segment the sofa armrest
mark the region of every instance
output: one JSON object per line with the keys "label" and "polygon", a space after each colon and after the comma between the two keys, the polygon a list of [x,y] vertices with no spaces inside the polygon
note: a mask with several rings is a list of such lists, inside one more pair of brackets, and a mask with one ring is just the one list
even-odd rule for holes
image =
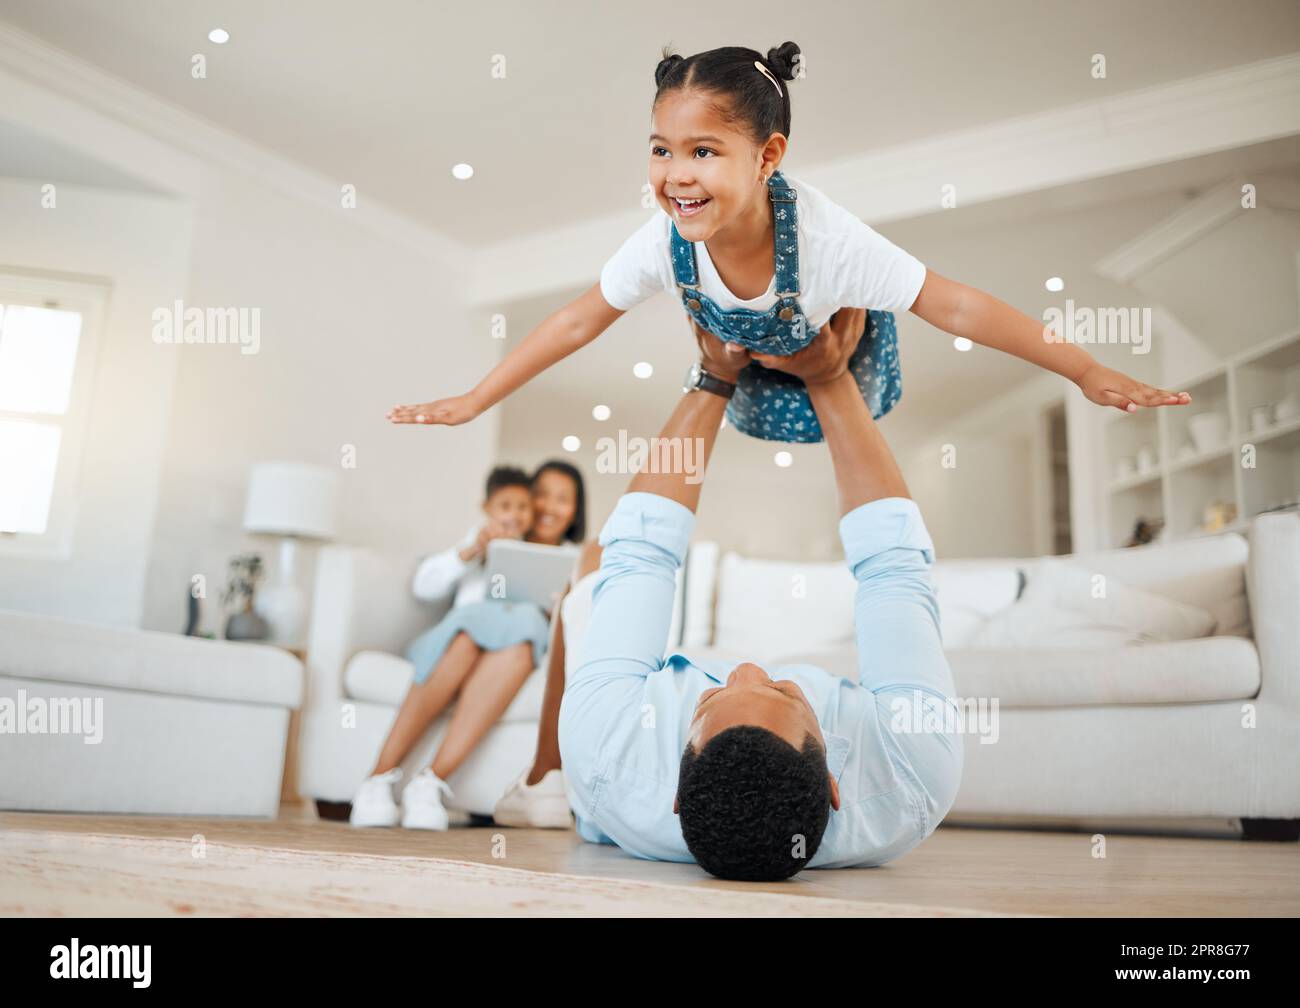
{"label": "sofa armrest", "polygon": [[344,670],[352,656],[365,649],[400,654],[415,636],[438,621],[446,613],[450,603],[433,604],[416,599],[410,591],[415,561],[385,556],[371,549],[335,544],[319,550],[307,650],[308,676],[306,706],[335,702],[344,696]]}
{"label": "sofa armrest", "polygon": [[1250,525],[1250,549],[1247,564],[1247,590],[1254,636],[1261,664],[1261,697],[1300,710],[1300,606],[1300,513],[1260,515]]}

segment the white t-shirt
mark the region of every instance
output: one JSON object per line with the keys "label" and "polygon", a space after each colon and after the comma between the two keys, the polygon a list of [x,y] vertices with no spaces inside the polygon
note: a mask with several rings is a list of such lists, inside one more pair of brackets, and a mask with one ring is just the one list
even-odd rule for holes
{"label": "white t-shirt", "polygon": [[[797,296],[810,327],[819,329],[840,307],[858,307],[899,312],[910,309],[923,285],[926,269],[922,263],[811,186],[783,173],[788,184],[796,190],[797,228],[801,293]],[[602,268],[600,279],[602,295],[611,306],[625,312],[659,291],[677,292],[671,257],[671,218],[661,210],[630,236]],[[704,242],[694,243],[700,289],[724,310],[743,308],[764,312],[776,302],[775,275],[764,294],[749,300],[738,299],[725,287],[710,258]]]}
{"label": "white t-shirt", "polygon": [[461,559],[459,553],[475,542],[483,523],[481,522],[471,527],[457,545],[422,559],[412,580],[412,591],[417,598],[432,602],[442,602],[455,591],[452,608],[484,600],[487,593],[487,578],[483,556],[467,563]]}

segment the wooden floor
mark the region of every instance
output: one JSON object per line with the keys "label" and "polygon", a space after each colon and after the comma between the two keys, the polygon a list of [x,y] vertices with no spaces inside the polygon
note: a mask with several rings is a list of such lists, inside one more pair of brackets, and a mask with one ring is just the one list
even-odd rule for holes
{"label": "wooden floor", "polygon": [[[691,865],[641,861],[612,848],[585,844],[569,831],[503,830],[493,827],[457,828],[445,833],[391,829],[354,829],[344,823],[318,821],[309,806],[286,805],[276,821],[0,812],[0,831],[40,831],[185,840],[200,834],[209,842],[324,853],[439,858],[557,876],[580,876],[717,890],[766,891],[782,895],[862,902],[866,912],[879,912],[880,903],[998,914],[1145,916],[1300,916],[1300,845],[1235,840],[1108,835],[1105,858],[1095,858],[1091,834],[944,827],[904,858],[878,869],[805,871],[789,882],[769,885],[720,882]],[[87,902],[104,914],[105,900]],[[0,890],[6,868],[0,864]]]}

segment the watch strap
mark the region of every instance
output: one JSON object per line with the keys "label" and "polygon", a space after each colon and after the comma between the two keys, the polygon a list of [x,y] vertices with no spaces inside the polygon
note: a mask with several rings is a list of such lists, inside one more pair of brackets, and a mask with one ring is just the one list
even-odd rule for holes
{"label": "watch strap", "polygon": [[727,399],[733,398],[737,385],[714,376],[701,368],[697,382],[697,387],[701,389],[721,396]]}

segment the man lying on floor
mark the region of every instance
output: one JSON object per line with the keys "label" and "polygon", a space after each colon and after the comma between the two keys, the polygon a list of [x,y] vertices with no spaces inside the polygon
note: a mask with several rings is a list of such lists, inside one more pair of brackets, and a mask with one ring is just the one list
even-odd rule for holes
{"label": "man lying on floor", "polygon": [[[846,364],[865,323],[860,310],[842,309],[811,346],[793,356],[753,359],[804,379],[834,461],[842,517],[838,526],[848,564],[857,581],[854,619],[860,671],[856,683],[807,664],[765,669],[748,662],[731,667],[677,653],[663,658],[675,592],[675,574],[688,548],[702,485],[699,473],[638,473],[600,532],[601,555],[590,614],[560,706],[559,746],[579,834],[590,842],[613,843],[641,858],[697,862],[716,877],[777,881],[808,867],[875,866],[903,855],[935,830],[954,800],[962,769],[961,739],[950,716],[954,684],[941,646],[936,601],[928,575],[934,552],[925,524]],[[706,464],[740,368],[750,362],[697,328],[705,372],[714,379],[684,394],[660,437],[701,439]],[[917,697],[926,709],[914,715]]]}

